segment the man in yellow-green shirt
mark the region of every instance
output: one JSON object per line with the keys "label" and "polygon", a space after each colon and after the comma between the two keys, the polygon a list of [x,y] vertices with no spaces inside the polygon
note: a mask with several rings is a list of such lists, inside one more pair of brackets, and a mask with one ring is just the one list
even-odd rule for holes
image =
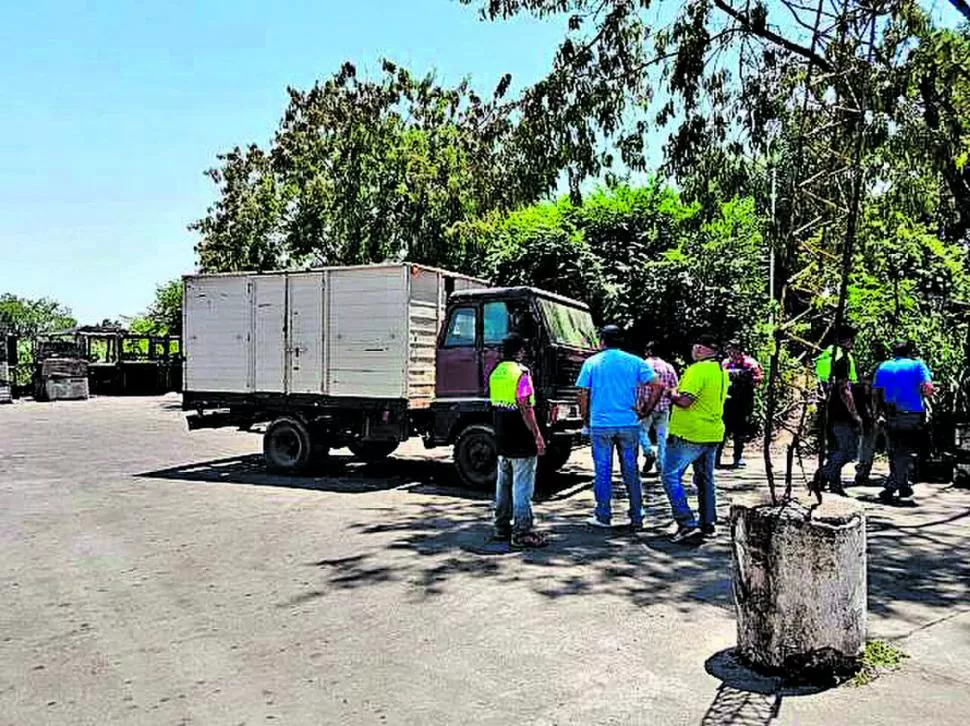
{"label": "man in yellow-green shirt", "polygon": [[[672,408],[666,456],[662,479],[678,528],[672,539],[677,542],[715,534],[716,512],[714,473],[717,450],[724,437],[723,409],[730,384],[729,375],[722,367],[718,357],[717,345],[712,336],[702,335],[697,337],[692,348],[692,356],[695,362],[684,371],[677,390],[670,392]],[[700,522],[689,506],[681,480],[688,466],[693,466],[694,480],[697,486]]]}

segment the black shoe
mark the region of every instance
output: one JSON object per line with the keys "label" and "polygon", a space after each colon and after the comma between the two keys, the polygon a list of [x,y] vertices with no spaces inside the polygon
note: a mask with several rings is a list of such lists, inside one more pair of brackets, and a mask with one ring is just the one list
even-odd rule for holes
{"label": "black shoe", "polygon": [[837,485],[831,485],[829,488],[829,492],[835,495],[844,497],[848,496],[845,490],[841,484]]}
{"label": "black shoe", "polygon": [[891,504],[895,503],[894,491],[885,489],[878,495],[878,500],[885,504]]}
{"label": "black shoe", "polygon": [[495,542],[505,542],[507,543],[511,541],[512,535],[512,531],[499,531],[497,530],[492,533],[491,540]]}
{"label": "black shoe", "polygon": [[643,475],[648,475],[654,467],[656,461],[656,457],[648,454],[645,457],[645,461],[641,473]]}
{"label": "black shoe", "polygon": [[717,534],[717,529],[716,525],[712,524],[705,524],[700,527],[700,531],[704,537],[715,537]]}
{"label": "black shoe", "polygon": [[899,488],[899,496],[902,498],[908,498],[913,496],[914,492],[913,487],[906,485]]}

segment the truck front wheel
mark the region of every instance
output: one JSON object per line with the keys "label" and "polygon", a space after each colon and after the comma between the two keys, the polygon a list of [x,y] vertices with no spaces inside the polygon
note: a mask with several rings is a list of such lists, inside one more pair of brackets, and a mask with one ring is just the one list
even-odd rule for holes
{"label": "truck front wheel", "polygon": [[489,425],[476,424],[467,427],[460,433],[454,446],[454,460],[460,477],[467,486],[480,490],[494,489],[497,472],[497,448],[494,431]]}
{"label": "truck front wheel", "polygon": [[314,457],[313,443],[311,435],[306,426],[300,420],[290,417],[281,417],[269,424],[263,438],[263,453],[268,469],[277,473],[290,474],[301,474],[307,469]]}

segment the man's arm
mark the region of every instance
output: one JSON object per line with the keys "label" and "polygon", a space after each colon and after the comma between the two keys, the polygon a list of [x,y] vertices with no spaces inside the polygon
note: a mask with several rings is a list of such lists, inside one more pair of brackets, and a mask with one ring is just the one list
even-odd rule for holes
{"label": "man's arm", "polygon": [[932,381],[931,373],[925,363],[921,362],[920,365],[922,376],[922,381],[920,385],[921,394],[926,398],[932,398],[935,393],[935,387]]}
{"label": "man's arm", "polygon": [[581,418],[585,426],[589,426],[590,418],[589,400],[590,392],[588,388],[580,388],[578,392],[578,400]]}
{"label": "man's arm", "polygon": [[689,408],[697,398],[692,394],[688,393],[680,393],[676,391],[671,391],[669,394],[670,399],[673,404],[681,408]]}
{"label": "man's arm", "polygon": [[851,385],[848,380],[839,381],[839,394],[843,403],[853,419],[860,427],[862,423],[861,417],[858,412],[856,407]]}
{"label": "man's arm", "polygon": [[763,383],[764,379],[764,372],[759,362],[755,358],[750,358],[750,362],[752,367],[752,375],[754,384],[759,385]]}
{"label": "man's arm", "polygon": [[528,397],[517,398],[518,407],[526,425],[534,437],[538,455],[545,455],[546,446],[536,418],[534,409]]}
{"label": "man's arm", "polygon": [[637,412],[640,419],[645,418],[650,415],[665,392],[666,390],[662,383],[655,379],[649,383],[639,387],[638,392],[638,399]]}

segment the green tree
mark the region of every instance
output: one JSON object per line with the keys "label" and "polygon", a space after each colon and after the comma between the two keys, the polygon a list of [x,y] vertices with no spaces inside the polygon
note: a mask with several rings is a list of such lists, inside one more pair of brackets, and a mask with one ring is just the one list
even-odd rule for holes
{"label": "green tree", "polygon": [[18,338],[18,365],[14,374],[14,380],[17,385],[24,385],[30,382],[33,359],[33,342],[40,335],[72,328],[78,325],[69,308],[49,298],[40,298],[34,299],[16,296],[10,293],[2,293],[0,297],[0,333],[6,332]]}
{"label": "green tree", "polygon": [[345,64],[337,74],[307,91],[290,89],[290,101],[269,151],[252,146],[220,156],[222,166],[207,173],[219,187],[219,199],[193,227],[201,236],[197,249],[203,271],[271,268],[307,264],[353,264],[403,259],[472,271],[481,263],[482,250],[463,248],[451,230],[456,224],[496,210],[505,210],[535,199],[555,183],[555,177],[538,179],[530,174],[520,174],[522,163],[503,146],[511,128],[507,109],[502,101],[510,80],[504,77],[490,100],[484,102],[464,81],[453,89],[439,86],[432,75],[417,77],[385,60],[379,80],[361,80],[352,64]]}

